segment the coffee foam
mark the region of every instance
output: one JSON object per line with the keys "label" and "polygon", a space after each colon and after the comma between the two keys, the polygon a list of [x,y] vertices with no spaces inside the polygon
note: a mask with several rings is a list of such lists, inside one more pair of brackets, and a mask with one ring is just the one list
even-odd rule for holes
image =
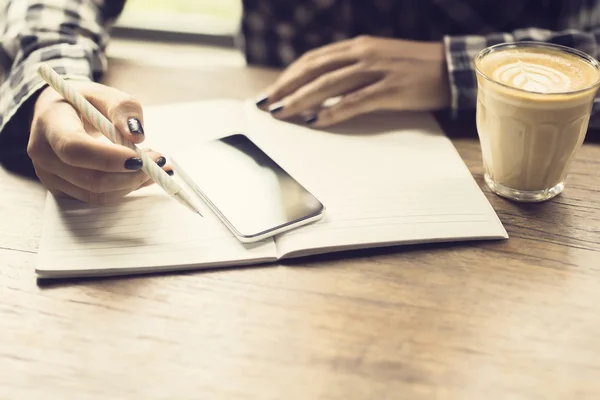
{"label": "coffee foam", "polygon": [[592,85],[598,81],[599,73],[595,67],[579,57],[553,49],[525,48],[506,49],[490,53],[478,62],[478,66],[481,72],[493,80],[502,84],[529,92],[542,93],[562,93],[579,90]]}

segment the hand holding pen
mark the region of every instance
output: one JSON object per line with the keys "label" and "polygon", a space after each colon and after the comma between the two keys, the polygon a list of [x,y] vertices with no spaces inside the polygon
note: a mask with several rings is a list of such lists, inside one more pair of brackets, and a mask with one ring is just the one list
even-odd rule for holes
{"label": "hand holding pen", "polygon": [[[128,193],[153,181],[160,185],[168,194],[195,211],[200,211],[185,190],[161,168],[167,161],[158,154],[140,149],[134,144],[143,141],[142,114],[139,103],[115,89],[87,81],[66,81],[44,63],[37,71],[51,87],[42,92],[36,103],[28,152],[34,163],[37,174],[50,191],[63,193],[87,202],[104,204],[114,202]],[[93,138],[95,130],[105,135],[113,143],[107,143]]]}

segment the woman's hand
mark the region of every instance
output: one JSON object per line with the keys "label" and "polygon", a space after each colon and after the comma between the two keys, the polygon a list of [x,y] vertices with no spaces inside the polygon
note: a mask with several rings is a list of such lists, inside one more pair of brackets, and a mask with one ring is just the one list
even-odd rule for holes
{"label": "woman's hand", "polygon": [[[142,161],[134,150],[99,139],[104,136],[97,130],[53,89],[48,87],[42,91],[35,103],[33,119],[27,151],[33,163],[37,175],[50,192],[57,195],[64,195],[95,204],[105,204],[114,202],[132,191],[152,183],[142,170]],[[80,81],[70,81],[76,89],[116,126],[126,139],[134,143],[140,143],[144,140],[142,108],[140,104],[129,96],[115,89],[92,82]],[[149,151],[150,157],[162,167],[167,161],[157,153]]]}
{"label": "woman's hand", "polygon": [[[355,116],[377,110],[437,110],[449,107],[450,97],[443,43],[421,42],[362,36],[322,47],[309,52],[290,65],[257,103],[260,108],[269,110],[275,118],[284,119],[301,116],[309,124],[321,127],[328,126],[351,118]],[[325,100],[339,98],[338,102],[328,107],[322,107]]]}

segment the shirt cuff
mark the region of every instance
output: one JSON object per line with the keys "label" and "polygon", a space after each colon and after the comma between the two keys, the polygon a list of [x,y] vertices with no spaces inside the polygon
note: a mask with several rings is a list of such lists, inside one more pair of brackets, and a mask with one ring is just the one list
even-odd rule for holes
{"label": "shirt cuff", "polygon": [[458,112],[465,110],[474,110],[476,105],[477,91],[477,83],[473,61],[475,56],[482,50],[490,46],[501,43],[514,41],[512,35],[505,33],[498,33],[485,36],[445,36],[443,40],[451,94],[451,105],[453,117],[457,117]]}
{"label": "shirt cuff", "polygon": [[101,71],[105,69],[93,67],[102,61],[88,50],[78,46],[63,43],[38,49],[12,69],[9,77],[0,87],[0,92],[4,94],[0,98],[0,154],[4,155],[25,152],[29,134],[34,101],[30,101],[47,83],[37,74],[37,69],[42,63],[46,63],[65,79],[82,80],[94,80],[97,69]]}

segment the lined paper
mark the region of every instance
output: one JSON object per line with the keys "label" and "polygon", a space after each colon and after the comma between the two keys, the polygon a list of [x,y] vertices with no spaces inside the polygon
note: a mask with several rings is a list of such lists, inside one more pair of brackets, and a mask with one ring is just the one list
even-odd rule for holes
{"label": "lined paper", "polygon": [[279,257],[296,256],[326,251],[405,243],[492,238],[507,238],[507,233],[452,144],[429,114],[407,114],[400,118],[396,115],[385,114],[360,118],[329,131],[314,130],[277,121],[248,106],[248,123],[254,139],[321,200],[327,208],[325,218],[316,224],[279,235],[276,239]]}
{"label": "lined paper", "polygon": [[203,209],[203,218],[182,206],[163,192],[157,185],[136,192],[114,206],[93,207],[74,200],[56,198],[49,194],[47,200],[43,237],[38,257],[37,270],[40,275],[77,275],[126,274],[156,270],[183,269],[187,266],[194,267],[245,264],[249,262],[274,261],[276,253],[274,242],[270,240],[248,245],[240,243],[207,209]]}
{"label": "lined paper", "polygon": [[[55,197],[49,194],[47,200],[43,233],[36,268],[39,275],[49,277],[92,275],[110,275],[189,268],[211,267],[272,261],[276,259],[276,251],[273,239],[254,244],[241,244],[222,223],[202,204],[204,218],[196,215],[163,192],[156,184],[139,190],[127,196],[118,205],[96,207],[74,200]],[[215,101],[198,108],[198,104],[160,107],[146,110],[145,127],[148,139],[143,145],[167,152],[167,160],[173,150],[190,144],[199,145],[205,141],[243,129],[244,121],[240,103],[228,101]]]}

